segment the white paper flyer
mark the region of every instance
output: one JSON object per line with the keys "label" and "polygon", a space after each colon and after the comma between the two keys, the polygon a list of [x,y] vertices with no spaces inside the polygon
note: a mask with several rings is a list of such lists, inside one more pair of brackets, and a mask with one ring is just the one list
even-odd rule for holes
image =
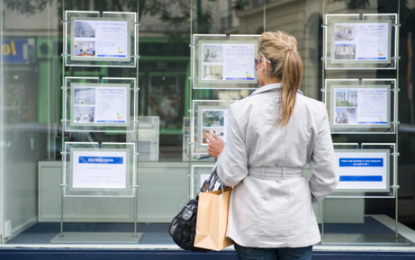
{"label": "white paper flyer", "polygon": [[109,151],[73,151],[72,166],[73,164],[73,171],[72,188],[99,188],[103,189],[126,188],[127,164],[127,152]]}
{"label": "white paper flyer", "polygon": [[128,21],[96,20],[74,20],[73,25],[72,54],[72,59],[77,60],[129,60],[128,40],[129,38],[128,31]]}
{"label": "white paper flyer", "polygon": [[93,86],[93,83],[85,86],[80,85],[73,87],[73,107],[72,124],[81,125],[128,125],[128,120],[129,88],[126,86]]}
{"label": "white paper flyer", "polygon": [[347,125],[351,126],[356,125],[375,125],[379,126],[384,125],[386,126],[389,122],[388,111],[389,108],[388,103],[388,88],[360,88],[334,88],[334,93],[333,114],[332,119],[334,125]]}
{"label": "white paper flyer", "polygon": [[201,145],[208,145],[209,141],[206,137],[206,133],[213,133],[218,136],[226,143],[227,132],[228,122],[227,117],[228,109],[207,108],[203,108],[200,115],[201,121],[199,138],[201,141]]}
{"label": "white paper flyer", "polygon": [[389,55],[389,41],[390,43],[389,34],[389,25],[387,22],[383,23],[334,23],[334,45],[332,49],[332,59],[339,62],[356,61],[387,61],[390,59]]}
{"label": "white paper flyer", "polygon": [[255,81],[255,66],[254,61],[256,53],[255,52],[255,44],[210,44],[203,43],[202,45],[201,58],[200,56],[201,64],[202,80],[231,81]]}

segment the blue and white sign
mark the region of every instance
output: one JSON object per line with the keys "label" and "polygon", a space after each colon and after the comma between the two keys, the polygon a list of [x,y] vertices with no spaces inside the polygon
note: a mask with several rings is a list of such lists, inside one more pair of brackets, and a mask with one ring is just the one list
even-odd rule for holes
{"label": "blue and white sign", "polygon": [[349,151],[336,151],[336,162],[339,175],[339,183],[335,190],[349,190],[372,191],[385,191],[388,189],[389,181],[389,150],[384,150],[376,151],[372,150],[368,151],[362,150]]}
{"label": "blue and white sign", "polygon": [[105,189],[122,189],[126,188],[127,168],[127,151],[91,151],[75,150],[72,154],[73,158],[72,159],[73,165],[72,188],[82,188]]}

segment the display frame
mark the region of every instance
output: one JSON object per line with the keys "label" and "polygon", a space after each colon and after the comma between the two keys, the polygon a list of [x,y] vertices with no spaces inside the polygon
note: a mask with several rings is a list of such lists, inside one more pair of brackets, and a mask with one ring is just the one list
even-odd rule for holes
{"label": "display frame", "polygon": [[[324,64],[326,70],[352,70],[381,69],[396,69],[398,60],[396,43],[397,41],[397,32],[396,27],[400,26],[396,23],[397,19],[397,14],[361,14],[363,15],[355,14],[325,14],[325,21],[323,25],[324,30],[323,33],[323,58]],[[386,23],[388,26],[388,58],[385,60],[376,61],[372,60],[361,60],[357,62],[356,60],[344,61],[336,60],[333,55],[335,42],[334,37],[334,23],[363,23]]]}
{"label": "display frame", "polygon": [[[336,119],[333,115],[330,119],[330,125],[331,129],[336,128],[366,128],[369,126],[375,128],[390,128],[391,122],[391,111],[390,113],[391,107],[390,100],[391,96],[390,85],[350,85],[346,86],[338,85],[331,85],[330,89],[331,93],[330,114],[335,112],[335,109],[342,108],[334,104],[337,103],[337,90],[348,90],[345,92],[349,92],[349,90],[357,90],[355,95],[359,95],[359,90],[363,89],[372,90],[386,90],[386,121],[384,125],[380,124],[382,122],[370,122],[373,124],[368,123],[364,124],[360,124],[357,121],[357,124],[345,125],[335,123]],[[359,108],[359,104],[355,104],[355,108]]]}
{"label": "display frame", "polygon": [[[323,101],[326,105],[326,107],[330,120],[330,126],[332,134],[360,134],[364,133],[377,134],[394,134],[396,131],[396,94],[399,90],[396,86],[396,79],[326,79],[324,87],[322,90],[323,94]],[[333,88],[347,88],[354,85],[357,88],[364,88],[365,85],[369,85],[376,90],[379,86],[387,89],[387,115],[388,123],[385,125],[368,124],[359,126],[360,125],[347,125],[341,126],[333,123],[334,117],[332,114],[334,107],[334,94]]]}
{"label": "display frame", "polygon": [[[254,64],[254,60],[257,56],[260,35],[241,35],[209,34],[193,34],[191,48],[191,75],[190,79],[192,84],[192,89],[256,89],[258,86],[258,82],[257,75]],[[254,44],[254,50],[252,64],[254,69],[252,72],[254,76],[254,80],[237,80],[228,81],[224,80],[203,80],[202,74],[203,61],[201,58],[203,49],[202,46],[211,44],[213,45],[234,44]],[[220,64],[216,64],[218,67]]]}
{"label": "display frame", "polygon": [[[398,155],[396,152],[396,145],[393,143],[365,143],[357,144],[338,143],[334,143],[335,151],[346,151],[357,152],[361,151],[369,153],[373,151],[375,152],[380,151],[388,151],[388,155],[387,178],[386,177],[387,183],[386,188],[381,190],[338,190],[337,188],[326,198],[391,198],[395,198],[396,194],[396,185],[395,187],[397,172],[396,163],[396,159]],[[354,145],[355,149],[349,149]]]}
{"label": "display frame", "polygon": [[[127,67],[134,68],[138,65],[137,60],[139,58],[138,51],[138,26],[137,13],[131,12],[102,12],[102,16],[98,11],[65,11],[64,32],[64,45],[63,54],[65,66],[96,67]],[[75,41],[74,34],[74,20],[85,20],[97,21],[102,20],[127,22],[127,57],[123,58],[113,58],[109,57],[105,58],[77,58],[74,54],[74,45],[71,43]]]}
{"label": "display frame", "polygon": [[[138,151],[137,161],[142,161],[140,162],[149,161],[158,161],[159,159],[159,116],[139,116],[138,119],[139,123],[138,124],[137,132],[130,132],[126,133],[126,139],[128,143],[132,142],[137,143],[137,147]],[[143,151],[143,142],[149,142],[150,146],[147,151]],[[149,159],[144,159],[143,156],[144,153],[148,154]]]}
{"label": "display frame", "polygon": [[[117,78],[105,77],[101,78],[97,77],[65,77],[65,85],[63,88],[63,94],[64,106],[63,119],[65,131],[80,132],[134,132],[137,127],[138,122],[137,117],[138,102],[137,93],[139,89],[136,86],[136,78]],[[121,124],[111,123],[74,123],[74,109],[75,105],[74,98],[75,88],[83,88],[118,87],[127,88],[126,93],[126,114],[125,119],[126,123]],[[86,105],[84,106],[88,108],[92,106]],[[83,105],[79,105],[79,107],[83,107]]]}
{"label": "display frame", "polygon": [[[70,105],[71,109],[70,114],[70,124],[75,126],[106,126],[127,127],[130,123],[130,118],[127,114],[130,110],[130,90],[129,84],[119,84],[101,83],[96,84],[87,84],[73,85],[71,93],[71,101],[72,101]],[[123,90],[126,95],[126,101],[125,113],[124,118],[125,116],[125,123],[103,122],[91,123],[75,123],[76,119],[74,110],[79,107],[89,106],[89,104],[81,104],[75,103],[75,98],[77,91],[81,92],[83,90],[88,90],[95,89],[96,91],[101,89],[109,90],[113,88],[117,88],[117,91]],[[94,104],[96,109],[99,105]],[[118,120],[106,120],[109,121],[116,121]],[[118,121],[124,122],[120,120]],[[100,120],[103,121],[105,120]]]}
{"label": "display frame", "polygon": [[207,155],[208,145],[203,145],[201,141],[202,136],[201,127],[201,123],[199,115],[200,115],[202,109],[210,108],[215,109],[225,109],[229,108],[229,105],[235,101],[219,100],[193,100],[192,105],[193,109],[191,111],[190,116],[191,114],[190,121],[191,126],[190,135],[190,141],[191,139],[193,144],[194,142],[192,154],[195,155]]}
{"label": "display frame", "polygon": [[[368,154],[375,154],[384,153],[386,159],[385,162],[385,168],[386,172],[385,176],[385,188],[379,188],[375,189],[367,188],[354,189],[340,188],[336,187],[336,192],[364,192],[368,193],[377,192],[388,192],[390,187],[390,171],[387,169],[390,169],[390,151],[386,149],[362,149],[356,150],[350,149],[352,150],[344,149],[335,149],[336,156],[342,153],[346,153],[350,154],[351,153],[356,154],[356,157],[361,157],[361,159],[368,159],[361,155]],[[339,180],[339,184],[342,183],[342,177],[349,180],[343,180],[343,182],[348,182],[352,181],[359,182],[359,181],[353,179],[353,178],[357,179],[357,177],[378,177],[376,176],[359,176],[345,175],[341,175]],[[356,159],[354,158],[344,158],[349,160]],[[351,164],[348,162],[342,162],[345,164]],[[367,164],[365,162],[360,164]],[[340,157],[339,160],[343,160]],[[345,178],[349,176],[351,178]],[[362,183],[366,181],[361,181]]]}
{"label": "display frame", "polygon": [[88,56],[84,58],[77,57],[79,56],[75,54],[75,38],[80,38],[75,36],[75,26],[71,26],[71,45],[70,43],[71,51],[71,61],[108,61],[125,62],[130,60],[131,55],[130,50],[131,52],[131,46],[130,48],[131,43],[128,39],[128,33],[130,29],[131,24],[130,24],[128,19],[121,18],[92,17],[83,19],[76,17],[71,17],[71,24],[75,24],[78,22],[90,22],[88,21],[97,22],[122,22],[126,23],[126,29],[127,33],[126,38],[126,52],[125,58],[115,57],[114,58],[106,57],[101,58],[97,57],[90,57]]}
{"label": "display frame", "polygon": [[[215,167],[215,163],[207,163],[203,164],[193,164],[191,167],[191,174],[189,175],[190,179],[190,184],[191,186],[189,190],[189,195],[191,199],[193,199],[197,197],[199,191],[203,184],[203,181],[207,179],[210,175]],[[220,184],[217,182],[214,188],[218,188]],[[205,175],[206,178],[202,178],[202,175]]]}
{"label": "display frame", "polygon": [[[136,162],[135,143],[104,143],[100,146],[98,142],[66,142],[65,145],[66,150],[65,159],[63,162],[64,178],[64,197],[134,197],[134,192],[135,184],[137,179],[136,174]],[[82,187],[74,187],[74,163],[72,159],[77,155],[74,153],[83,153],[93,155],[99,153],[124,153],[126,158],[125,163],[125,188],[104,188]]]}

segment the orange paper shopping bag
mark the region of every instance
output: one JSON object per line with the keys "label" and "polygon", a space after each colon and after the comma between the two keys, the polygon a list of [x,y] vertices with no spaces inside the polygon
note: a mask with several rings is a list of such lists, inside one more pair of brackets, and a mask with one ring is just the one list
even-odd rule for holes
{"label": "orange paper shopping bag", "polygon": [[199,194],[199,198],[197,216],[196,232],[194,246],[196,247],[219,251],[233,244],[232,240],[226,237],[227,224],[228,220],[229,204],[232,188],[226,188],[222,194],[222,190],[207,192],[203,192]]}

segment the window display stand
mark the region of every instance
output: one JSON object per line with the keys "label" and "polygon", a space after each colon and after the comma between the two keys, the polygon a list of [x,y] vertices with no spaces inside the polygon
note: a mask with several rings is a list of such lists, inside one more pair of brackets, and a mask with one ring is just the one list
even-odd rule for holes
{"label": "window display stand", "polygon": [[[398,147],[398,131],[399,123],[398,119],[399,95],[399,28],[399,6],[397,14],[324,14],[323,35],[322,77],[324,84],[323,91],[323,102],[328,106],[329,114],[333,112],[333,103],[337,108],[337,93],[327,93],[337,88],[341,89],[343,84],[346,91],[351,88],[359,88],[359,86],[375,89],[377,84],[387,92],[387,105],[379,107],[386,108],[388,125],[383,128],[375,125],[380,122],[373,123],[374,127],[370,127],[370,121],[368,127],[357,126],[350,126],[350,115],[345,122],[348,126],[336,125],[331,122],[332,134],[391,134],[395,135],[395,143],[363,143],[359,144],[353,143],[345,144],[335,143],[334,145],[349,147],[355,146],[356,151],[363,151],[367,149],[385,149],[390,150],[390,166],[386,170],[391,173],[387,179],[388,186],[385,192],[376,192],[368,190],[356,190],[356,192],[335,192],[327,199],[336,198],[354,198],[358,199],[373,198],[395,198],[395,236],[378,234],[374,235],[352,234],[324,234],[323,201],[320,205],[322,245],[382,245],[389,246],[404,245],[408,244],[398,233]],[[325,72],[331,70],[385,70],[383,69],[396,70],[396,79],[347,79],[325,78]],[[369,35],[373,35],[368,41],[376,41],[384,44],[378,46],[377,54],[370,50],[361,51],[371,44],[363,45],[363,39]],[[370,30],[360,37],[359,30],[367,29],[374,24],[379,25],[379,32],[371,34]],[[350,114],[353,108],[347,108]],[[333,113],[330,120],[334,120]],[[361,52],[356,51],[359,47]]]}
{"label": "window display stand", "polygon": [[[227,108],[234,101],[231,95],[227,96],[227,99],[216,100],[198,99],[193,98],[193,92],[203,91],[207,89],[214,90],[218,90],[223,92],[239,90],[240,91],[247,90],[246,94],[258,88],[257,78],[254,63],[257,54],[259,35],[236,35],[214,34],[191,34],[191,61],[190,92],[189,97],[190,109],[189,128],[188,132],[184,133],[184,140],[189,143],[184,143],[185,151],[184,158],[188,156],[189,160],[189,191],[189,196],[191,199],[196,197],[201,182],[207,173],[210,173],[214,165],[214,158],[209,156],[207,152],[208,148],[208,144],[204,137],[204,131],[213,131],[224,139],[226,132],[225,128]],[[232,64],[237,64],[234,59],[241,59],[237,56],[244,56],[232,53],[235,50],[241,51],[247,58],[239,60],[242,67],[234,70],[243,71],[240,75],[232,74],[232,71],[227,69],[226,65],[227,59],[233,59]],[[214,123],[204,124],[204,119],[208,113],[216,113],[221,119]]]}
{"label": "window display stand", "polygon": [[[78,244],[97,243],[138,243],[143,233],[137,233],[137,191],[138,187],[136,166],[138,154],[138,89],[137,85],[139,73],[138,62],[138,16],[138,8],[137,13],[117,12],[104,12],[100,16],[100,12],[90,11],[67,11],[63,10],[63,38],[62,81],[64,85],[62,92],[63,99],[62,106],[62,131],[75,132],[129,132],[137,135],[135,143],[104,143],[100,144],[90,142],[84,143],[80,142],[76,143],[66,142],[62,137],[62,159],[61,210],[60,233],[49,242],[53,243],[74,243]],[[64,232],[64,203],[67,196],[90,197],[133,197],[133,212],[134,229],[133,233],[117,232]],[[95,124],[95,112],[89,114],[90,120],[86,119],[85,124],[78,127],[74,121],[68,119],[68,107],[70,107],[72,120],[73,101],[67,94],[67,90],[74,91],[68,84],[68,79],[75,80],[81,84],[102,82],[118,84],[123,84],[125,89],[119,88],[121,92],[133,92],[133,115],[130,121],[130,109],[124,109],[125,114],[117,114],[117,118],[101,121],[105,123]],[[100,148],[110,147],[109,151],[125,151],[121,147],[131,147],[125,153],[125,162],[121,159],[115,163],[124,165],[129,169],[132,164],[133,171],[126,171],[123,188],[110,187],[104,188],[82,188],[74,189],[75,185],[68,183],[67,178],[73,178],[75,166],[73,155],[68,149],[71,145],[89,147],[98,157],[87,157],[98,164],[105,160],[117,160],[121,157],[99,157]],[[136,68],[136,78],[104,78],[100,79],[91,77],[83,78],[65,77],[65,66],[94,67],[113,67]],[[107,38],[102,39],[102,34],[108,33],[102,25],[106,23],[117,23],[116,29],[118,35],[125,35],[116,39],[108,36],[113,42],[117,41],[118,51],[107,56],[108,48],[104,52],[96,47],[106,45]],[[105,99],[105,95],[99,92],[93,93],[92,104],[97,109],[98,98]],[[89,85],[83,89],[93,92],[103,86],[96,85]],[[70,160],[70,174],[67,174],[67,160],[69,156]],[[125,100],[130,103],[129,94],[126,98],[121,95],[120,101]],[[111,104],[119,110],[121,101]],[[89,105],[92,103],[80,101],[78,106]],[[100,32],[101,37],[94,38]],[[99,111],[102,116],[106,111]],[[117,119],[126,117],[125,121]],[[62,6],[66,6],[62,0]]]}

